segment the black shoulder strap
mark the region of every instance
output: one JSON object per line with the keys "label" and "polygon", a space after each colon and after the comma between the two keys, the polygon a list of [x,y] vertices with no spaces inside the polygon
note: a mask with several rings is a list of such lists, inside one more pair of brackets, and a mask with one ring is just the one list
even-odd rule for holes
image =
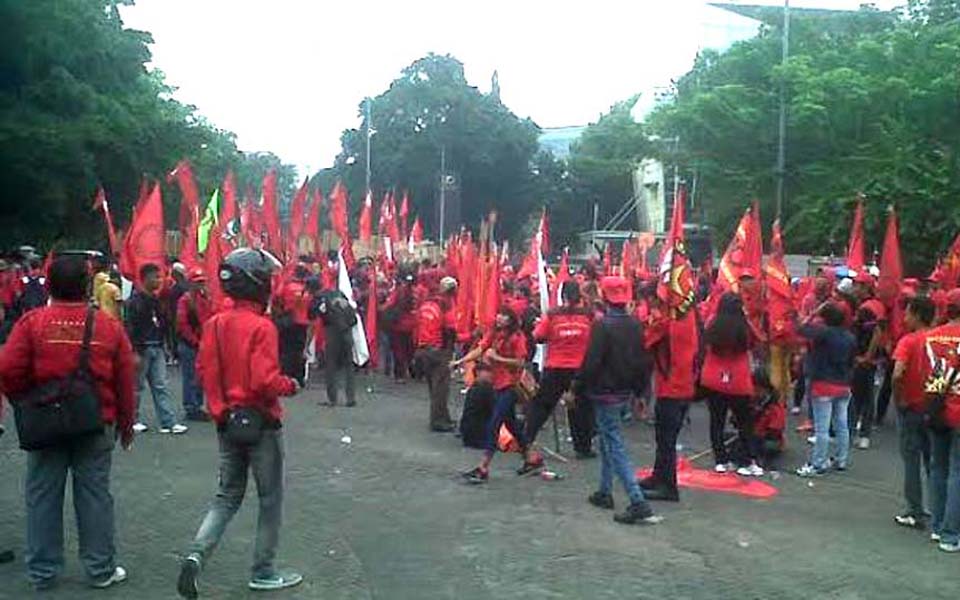
{"label": "black shoulder strap", "polygon": [[87,307],[85,319],[84,334],[77,367],[78,371],[82,373],[89,373],[90,350],[97,308],[92,304]]}

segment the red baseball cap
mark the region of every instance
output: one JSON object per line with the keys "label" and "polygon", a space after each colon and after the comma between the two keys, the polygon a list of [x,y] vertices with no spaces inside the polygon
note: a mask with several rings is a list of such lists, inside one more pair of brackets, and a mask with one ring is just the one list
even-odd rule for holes
{"label": "red baseball cap", "polygon": [[601,289],[605,300],[612,304],[627,304],[630,300],[630,290],[628,281],[623,276],[606,276],[601,281]]}
{"label": "red baseball cap", "polygon": [[867,284],[872,286],[874,284],[874,280],[872,276],[865,270],[860,270],[857,274],[854,280],[857,283]]}
{"label": "red baseball cap", "polygon": [[861,309],[865,309],[871,312],[875,316],[877,320],[884,320],[886,317],[886,308],[878,299],[871,299],[862,303],[860,307]]}

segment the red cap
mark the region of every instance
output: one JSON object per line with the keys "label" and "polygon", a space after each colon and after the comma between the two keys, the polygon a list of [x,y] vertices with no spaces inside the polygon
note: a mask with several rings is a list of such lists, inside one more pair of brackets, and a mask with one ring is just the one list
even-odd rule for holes
{"label": "red cap", "polygon": [[874,285],[874,279],[867,271],[863,270],[858,272],[854,280],[856,283],[860,283],[870,285]]}
{"label": "red cap", "polygon": [[946,300],[947,305],[954,307],[960,307],[960,288],[956,288],[951,290],[947,293]]}
{"label": "red cap", "polygon": [[604,299],[611,304],[627,304],[630,300],[630,293],[628,281],[623,276],[606,276],[601,281],[601,287]]}
{"label": "red cap", "polygon": [[195,267],[189,271],[189,281],[195,283],[205,283],[207,279],[204,269],[201,267]]}
{"label": "red cap", "polygon": [[884,320],[886,317],[886,308],[878,299],[871,299],[862,303],[860,307],[861,309],[865,309],[871,312],[875,316],[877,320]]}

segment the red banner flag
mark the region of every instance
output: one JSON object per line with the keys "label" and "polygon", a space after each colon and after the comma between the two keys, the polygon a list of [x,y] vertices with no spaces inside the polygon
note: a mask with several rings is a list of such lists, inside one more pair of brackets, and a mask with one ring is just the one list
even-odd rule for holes
{"label": "red banner flag", "polygon": [[216,224],[210,229],[208,244],[203,261],[207,280],[206,285],[210,299],[216,311],[222,307],[223,295],[220,283],[219,272],[221,260],[229,251],[225,252],[223,246],[224,242],[222,230],[222,224]]}
{"label": "red banner flag", "polygon": [[359,239],[363,242],[367,243],[371,241],[372,237],[372,221],[373,201],[371,192],[369,190],[366,195],[359,219]]}
{"label": "red banner flag", "polygon": [[658,297],[670,307],[671,317],[678,318],[684,316],[693,305],[695,300],[695,283],[692,270],[687,255],[683,225],[686,199],[686,186],[680,186],[673,207],[670,230],[660,260],[657,290]]}
{"label": "red banner flag", "polygon": [[388,223],[389,228],[388,233],[391,239],[401,243],[406,238],[405,231],[401,233],[398,223],[398,217],[395,199],[392,194],[389,197],[389,211],[390,219]]}
{"label": "red banner flag", "polygon": [[337,181],[330,195],[330,219],[332,227],[342,243],[349,238],[348,215],[348,197],[347,190],[340,181]]}
{"label": "red banner flag", "polygon": [[93,204],[93,210],[101,212],[104,219],[107,231],[110,250],[114,257],[119,256],[121,251],[120,245],[109,209],[104,189],[99,185]]}
{"label": "red banner flag", "polygon": [[941,282],[940,280],[941,290],[949,291],[957,287],[960,282],[960,235],[958,235],[952,244],[945,258],[940,267]]}
{"label": "red banner flag", "polygon": [[767,309],[771,340],[784,340],[792,336],[792,317],[795,312],[794,295],[789,275],[785,263],[782,236],[779,219],[773,225],[771,243],[771,253],[768,261],[764,269],[765,280],[768,293],[767,304]]}
{"label": "red banner flag", "polygon": [[858,195],[854,216],[853,225],[850,234],[848,245],[846,261],[848,268],[858,272],[863,271],[865,264],[864,216],[864,204],[862,195]]}
{"label": "red banner flag", "polygon": [[303,183],[296,193],[291,205],[290,222],[288,231],[286,255],[287,261],[291,263],[295,263],[299,255],[299,240],[304,231],[305,225],[308,194],[308,190],[309,178],[305,178]]}
{"label": "red banner flag", "polygon": [[268,250],[276,257],[282,257],[283,246],[281,229],[277,207],[277,175],[275,169],[270,169],[265,176],[262,185],[262,220],[264,228],[262,234],[266,234],[266,239],[263,245]]}
{"label": "red banner flag", "polygon": [[898,229],[898,222],[895,210],[891,205],[881,256],[880,272],[877,289],[877,296],[889,309],[895,304],[900,294],[903,278]]}
{"label": "red banner flag", "polygon": [[546,207],[544,207],[542,212],[540,221],[538,226],[538,230],[540,237],[540,250],[544,257],[548,257],[551,248],[550,243],[549,218]]}
{"label": "red banner flag", "polygon": [[189,270],[199,265],[199,259],[197,242],[198,230],[200,220],[199,209],[199,195],[190,164],[187,160],[182,160],[170,174],[168,180],[175,179],[181,192],[181,201],[178,221],[181,237],[179,259]]}
{"label": "red banner flag", "polygon": [[754,208],[750,208],[744,214],[720,262],[717,283],[721,291],[739,291],[739,280],[743,275],[751,274],[756,278],[759,274],[761,257],[756,250],[757,245],[760,240],[760,233],[755,229],[759,219],[754,216]]}
{"label": "red banner flag", "polygon": [[423,228],[421,221],[419,217],[417,217],[414,222],[410,235],[410,239],[412,244],[418,244],[423,242],[424,235]]}
{"label": "red banner flag", "polygon": [[495,250],[490,254],[487,271],[487,279],[484,286],[484,291],[482,309],[482,313],[480,316],[480,323],[486,331],[491,331],[494,327],[496,320],[496,315],[501,302],[501,256]]}
{"label": "red banner flag", "polygon": [[[369,270],[370,283],[368,290],[368,294],[364,327],[369,355],[368,365],[371,371],[375,371],[379,363],[378,342],[379,344],[378,325],[378,316],[377,271],[375,263]],[[368,199],[371,197],[368,192]]]}
{"label": "red banner flag", "polygon": [[550,300],[551,306],[557,306],[561,304],[561,295],[563,284],[571,279],[570,275],[569,260],[569,253],[567,248],[564,248],[561,259],[554,282],[554,288],[550,295]]}
{"label": "red banner flag", "polygon": [[405,190],[399,211],[400,227],[400,234],[405,240],[408,236],[409,212],[410,214],[409,200],[407,192]]}
{"label": "red banner flag", "polygon": [[159,184],[154,184],[150,193],[135,209],[134,219],[131,223],[124,238],[120,264],[121,273],[128,279],[140,285],[139,275],[140,269],[147,264],[154,264],[163,269],[165,262],[165,235],[162,200]]}

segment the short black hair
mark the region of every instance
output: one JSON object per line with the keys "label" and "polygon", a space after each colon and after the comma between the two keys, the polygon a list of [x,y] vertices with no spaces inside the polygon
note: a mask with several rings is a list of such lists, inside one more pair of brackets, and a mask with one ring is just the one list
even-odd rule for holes
{"label": "short black hair", "polygon": [[147,263],[140,268],[139,273],[140,279],[143,280],[154,274],[158,274],[162,271],[159,266],[153,263]]}
{"label": "short black hair", "polygon": [[564,282],[561,289],[562,300],[575,304],[579,303],[581,300],[581,293],[579,284],[575,281],[569,281]]}
{"label": "short black hair", "polygon": [[90,276],[85,257],[74,255],[65,255],[54,259],[49,268],[48,274],[50,295],[54,299],[73,302],[87,300],[88,292]]}
{"label": "short black hair", "polygon": [[936,306],[934,302],[931,298],[924,296],[919,296],[910,300],[908,304],[908,310],[923,324],[927,326],[931,325],[934,321],[936,313]]}
{"label": "short black hair", "polygon": [[837,304],[833,302],[829,302],[822,307],[819,314],[827,326],[834,327],[839,327],[843,325],[845,320],[845,316],[843,312]]}

